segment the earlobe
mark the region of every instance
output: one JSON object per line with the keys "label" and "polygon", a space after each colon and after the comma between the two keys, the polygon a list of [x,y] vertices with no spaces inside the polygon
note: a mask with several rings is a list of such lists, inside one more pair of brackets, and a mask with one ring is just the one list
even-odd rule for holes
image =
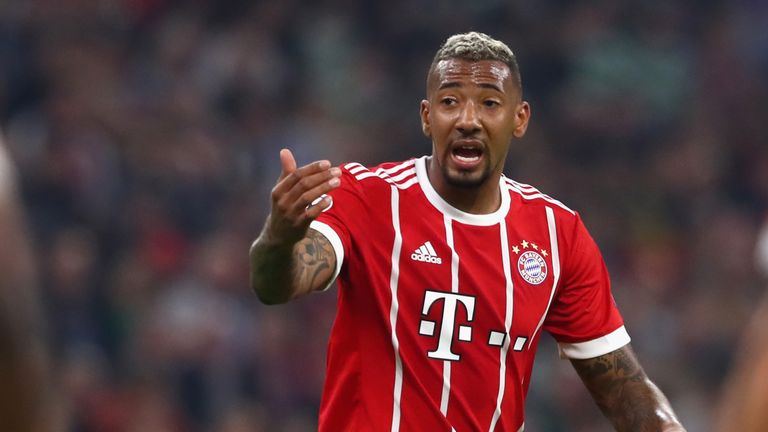
{"label": "earlobe", "polygon": [[422,131],[426,137],[431,138],[431,127],[429,119],[429,110],[430,106],[428,100],[422,100],[420,107],[420,114],[422,126]]}
{"label": "earlobe", "polygon": [[518,110],[517,117],[518,123],[514,130],[513,134],[516,138],[520,138],[525,135],[530,117],[530,107],[527,102],[523,101],[520,106]]}
{"label": "earlobe", "polygon": [[525,135],[527,128],[527,123],[523,124],[522,124],[515,128],[513,135],[517,138],[521,138]]}

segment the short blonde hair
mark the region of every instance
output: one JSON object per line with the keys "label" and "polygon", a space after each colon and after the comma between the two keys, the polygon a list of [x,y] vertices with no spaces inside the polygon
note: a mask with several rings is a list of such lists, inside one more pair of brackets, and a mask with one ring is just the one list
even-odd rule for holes
{"label": "short blonde hair", "polygon": [[496,60],[505,63],[510,69],[518,87],[521,88],[521,77],[517,61],[513,52],[505,43],[495,39],[486,34],[474,31],[466,33],[452,35],[443,43],[436,53],[429,70],[430,75],[439,62],[446,59],[456,58],[474,61],[489,60]]}

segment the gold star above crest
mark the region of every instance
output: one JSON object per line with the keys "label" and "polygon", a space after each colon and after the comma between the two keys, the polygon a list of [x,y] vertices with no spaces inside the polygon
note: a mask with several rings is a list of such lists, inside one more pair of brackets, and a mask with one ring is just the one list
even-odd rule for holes
{"label": "gold star above crest", "polygon": [[519,254],[520,250],[518,246],[514,245],[516,246],[513,246],[512,250],[515,254]]}
{"label": "gold star above crest", "polygon": [[527,241],[523,240],[521,243],[521,244],[524,249],[527,248],[528,248],[529,243]]}
{"label": "gold star above crest", "polygon": [[542,249],[542,254],[545,258],[546,257],[548,256],[548,252],[546,250]]}
{"label": "gold star above crest", "polygon": [[538,250],[538,245],[534,244],[536,243],[531,243],[531,245],[534,249]]}

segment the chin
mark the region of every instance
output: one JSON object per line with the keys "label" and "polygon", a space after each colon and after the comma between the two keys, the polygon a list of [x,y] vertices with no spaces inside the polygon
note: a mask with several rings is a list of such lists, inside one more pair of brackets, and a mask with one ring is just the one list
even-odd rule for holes
{"label": "chin", "polygon": [[458,172],[444,173],[444,176],[448,184],[454,187],[466,189],[474,189],[480,187],[487,181],[490,176],[490,172],[486,170],[481,172]]}

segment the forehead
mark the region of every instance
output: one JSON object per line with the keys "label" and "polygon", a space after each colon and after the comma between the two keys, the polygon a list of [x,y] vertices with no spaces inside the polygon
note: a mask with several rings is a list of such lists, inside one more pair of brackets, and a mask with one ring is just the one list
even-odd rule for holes
{"label": "forehead", "polygon": [[509,90],[513,83],[511,70],[504,62],[496,60],[482,60],[476,61],[457,58],[450,58],[439,61],[435,66],[430,77],[430,90],[435,90],[449,83],[490,84],[495,84],[502,89]]}

